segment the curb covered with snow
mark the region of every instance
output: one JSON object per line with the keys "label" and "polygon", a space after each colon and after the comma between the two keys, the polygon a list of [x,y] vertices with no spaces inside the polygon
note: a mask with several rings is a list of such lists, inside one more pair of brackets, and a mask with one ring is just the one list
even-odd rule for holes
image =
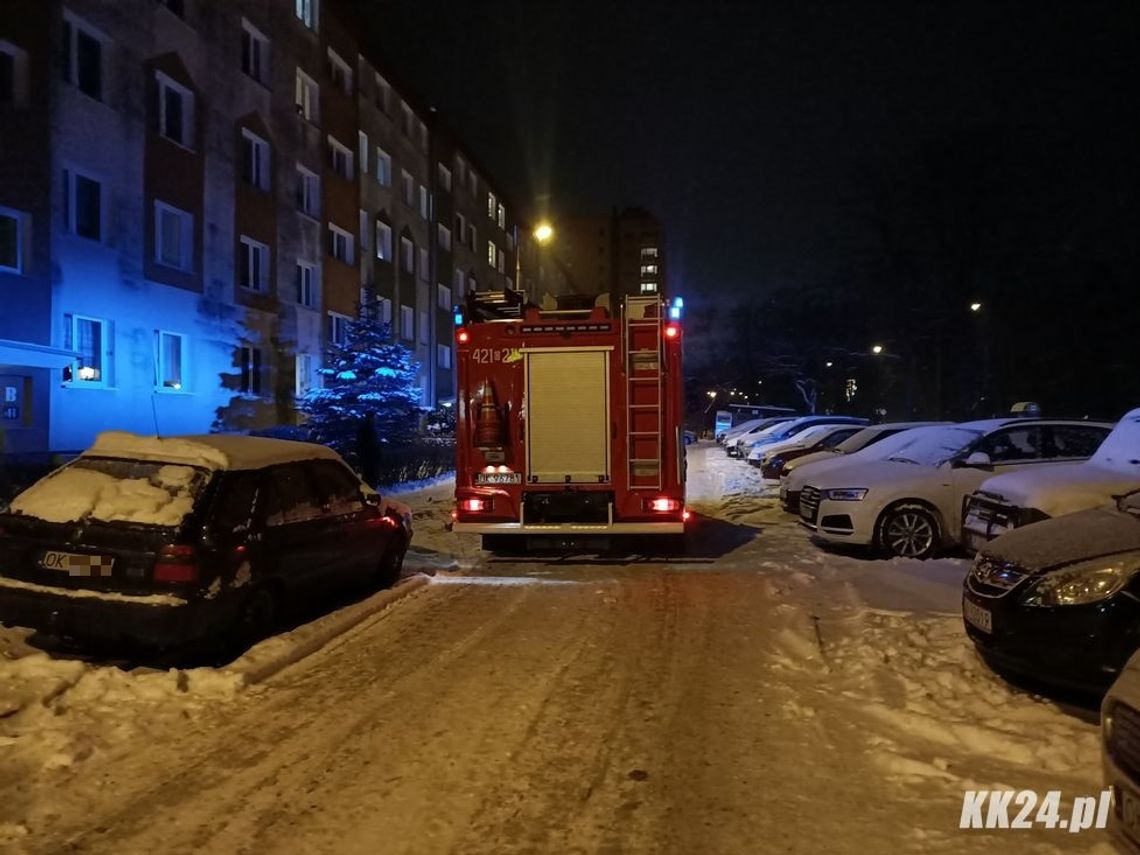
{"label": "curb covered with snow", "polygon": [[431,580],[428,575],[416,575],[402,580],[393,587],[380,592],[363,601],[346,607],[288,632],[270,638],[257,644],[236,660],[219,670],[241,676],[246,685],[256,684],[311,655],[364,620],[428,584]]}

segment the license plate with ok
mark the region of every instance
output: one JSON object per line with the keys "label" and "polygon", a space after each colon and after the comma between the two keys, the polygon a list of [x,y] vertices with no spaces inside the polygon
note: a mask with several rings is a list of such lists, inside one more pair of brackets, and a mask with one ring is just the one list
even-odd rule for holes
{"label": "license plate with ok", "polygon": [[50,550],[44,552],[40,560],[40,566],[45,569],[67,573],[71,576],[94,577],[111,576],[114,560],[113,556],[79,554]]}
{"label": "license plate with ok", "polygon": [[966,621],[978,629],[986,633],[992,633],[992,615],[990,611],[977,605],[968,599],[963,599],[963,615]]}

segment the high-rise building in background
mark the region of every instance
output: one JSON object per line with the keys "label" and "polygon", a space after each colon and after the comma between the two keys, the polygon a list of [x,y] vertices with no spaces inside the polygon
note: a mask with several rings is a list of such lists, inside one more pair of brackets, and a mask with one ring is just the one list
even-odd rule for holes
{"label": "high-rise building in background", "polygon": [[0,19],[0,451],[75,450],[107,428],[166,434],[207,432],[219,416],[228,428],[256,428],[296,422],[295,400],[318,382],[325,346],[339,339],[364,298],[376,300],[395,337],[415,351],[426,408],[447,402],[454,396],[452,305],[468,288],[507,288],[517,267],[515,215],[496,183],[452,132],[357,41],[358,25],[328,0],[9,0]]}

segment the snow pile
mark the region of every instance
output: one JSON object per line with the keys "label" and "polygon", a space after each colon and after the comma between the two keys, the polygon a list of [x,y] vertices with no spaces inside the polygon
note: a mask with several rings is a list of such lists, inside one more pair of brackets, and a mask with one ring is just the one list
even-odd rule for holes
{"label": "snow pile", "polygon": [[144,436],[122,431],[105,431],[98,435],[92,447],[83,454],[87,456],[102,456],[133,459],[153,459],[182,462],[192,466],[215,469],[227,468],[230,459],[222,450],[198,439],[186,437],[162,438],[155,436]]}
{"label": "snow pile", "polygon": [[56,523],[67,523],[89,518],[110,522],[124,522],[171,527],[179,525],[192,508],[201,479],[200,472],[188,466],[174,465],[161,465],[148,478],[118,477],[102,468],[95,468],[95,461],[80,460],[38,482],[14,499],[11,505],[11,511]]}

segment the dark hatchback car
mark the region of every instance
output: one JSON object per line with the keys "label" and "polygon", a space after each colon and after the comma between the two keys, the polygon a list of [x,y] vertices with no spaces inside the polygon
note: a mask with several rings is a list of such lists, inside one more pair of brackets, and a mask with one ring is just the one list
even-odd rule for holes
{"label": "dark hatchback car", "polygon": [[962,606],[966,631],[984,658],[996,669],[1067,688],[1100,693],[1115,679],[1133,652],[1140,648],[1140,495],[1140,491],[1118,499],[1115,505],[1079,512],[1009,531],[984,546],[965,581]]}
{"label": "dark hatchback car", "polygon": [[80,641],[131,641],[159,647],[252,641],[271,631],[284,607],[363,583],[385,586],[396,582],[411,535],[411,513],[402,505],[383,501],[330,449],[314,444],[239,436],[208,436],[162,439],[107,432],[84,454],[18,495],[0,516],[0,622]]}

